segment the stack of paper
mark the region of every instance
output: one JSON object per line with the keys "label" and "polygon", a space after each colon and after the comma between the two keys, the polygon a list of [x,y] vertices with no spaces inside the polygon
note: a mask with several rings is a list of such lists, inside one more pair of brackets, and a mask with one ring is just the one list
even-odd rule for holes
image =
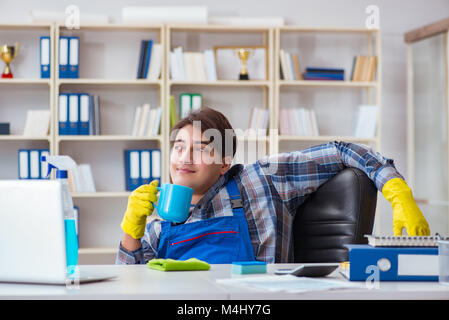
{"label": "stack of paper", "polygon": [[176,47],[169,57],[171,79],[177,81],[217,81],[217,76],[215,66],[215,58],[212,50],[206,50],[204,53],[200,52],[183,52],[182,47]]}
{"label": "stack of paper", "polygon": [[247,277],[223,279],[216,279],[217,283],[226,285],[230,285],[242,287],[249,287],[272,291],[284,291],[292,293],[296,293],[312,291],[321,291],[334,289],[355,288],[353,287],[359,288],[363,286],[360,284],[351,283],[344,281],[321,279],[316,279],[304,277],[298,277],[291,275],[273,276],[267,275],[265,276]]}

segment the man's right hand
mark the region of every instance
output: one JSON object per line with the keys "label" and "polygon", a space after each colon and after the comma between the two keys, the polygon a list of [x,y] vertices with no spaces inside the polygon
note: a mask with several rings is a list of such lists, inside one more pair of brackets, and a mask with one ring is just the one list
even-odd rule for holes
{"label": "man's right hand", "polygon": [[121,224],[121,229],[135,239],[139,239],[143,237],[145,230],[146,222],[146,218],[151,215],[154,209],[154,204],[157,200],[158,187],[158,180],[154,180],[149,184],[143,185],[134,190],[129,197],[128,202],[127,209]]}

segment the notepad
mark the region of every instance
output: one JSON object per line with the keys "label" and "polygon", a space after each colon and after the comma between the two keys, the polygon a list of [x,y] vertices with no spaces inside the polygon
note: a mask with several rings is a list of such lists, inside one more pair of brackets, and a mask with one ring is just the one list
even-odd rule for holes
{"label": "notepad", "polygon": [[368,244],[375,247],[418,247],[438,247],[438,240],[449,240],[449,237],[443,237],[438,234],[434,236],[383,236],[365,235],[366,238],[368,238]]}

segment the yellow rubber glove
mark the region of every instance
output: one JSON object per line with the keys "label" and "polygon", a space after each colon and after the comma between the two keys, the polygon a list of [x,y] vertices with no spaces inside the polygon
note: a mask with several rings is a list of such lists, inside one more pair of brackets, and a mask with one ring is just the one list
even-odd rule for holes
{"label": "yellow rubber glove", "polygon": [[123,231],[131,236],[135,239],[139,239],[143,237],[146,224],[146,218],[151,215],[154,209],[153,203],[157,201],[158,188],[157,190],[158,180],[154,180],[149,184],[143,185],[134,190],[129,197],[128,202],[127,209],[121,224],[121,227]]}
{"label": "yellow rubber glove", "polygon": [[421,236],[430,235],[430,229],[428,224],[421,211],[414,200],[411,190],[404,180],[400,178],[393,178],[384,185],[382,192],[385,198],[391,203],[393,210],[393,231],[395,236],[399,236],[402,234],[402,230],[405,226],[408,236]]}

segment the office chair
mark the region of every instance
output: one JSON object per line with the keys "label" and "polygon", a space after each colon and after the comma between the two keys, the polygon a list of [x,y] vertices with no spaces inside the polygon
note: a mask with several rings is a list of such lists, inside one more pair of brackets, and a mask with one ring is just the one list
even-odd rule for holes
{"label": "office chair", "polygon": [[329,262],[339,262],[348,260],[348,250],[342,245],[346,244],[367,243],[367,239],[363,235],[372,233],[376,207],[377,195],[377,189],[372,181],[361,170],[354,168],[346,168],[321,186],[312,194],[307,199],[297,210],[293,226],[294,250],[294,262],[308,263]]}

